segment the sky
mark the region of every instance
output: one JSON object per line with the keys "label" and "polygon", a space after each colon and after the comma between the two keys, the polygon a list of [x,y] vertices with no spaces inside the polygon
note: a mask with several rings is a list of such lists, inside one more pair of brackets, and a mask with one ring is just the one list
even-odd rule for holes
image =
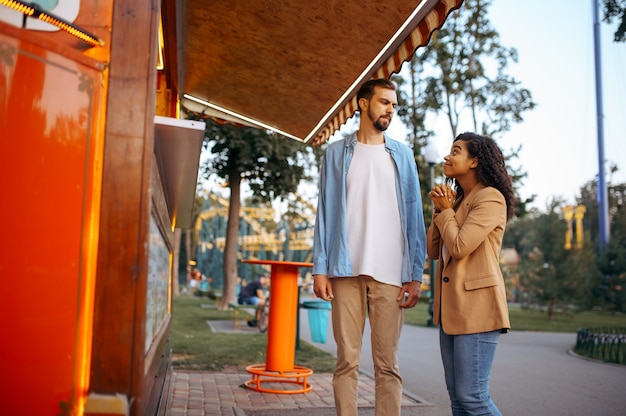
{"label": "sky", "polygon": [[[524,120],[497,139],[505,154],[521,145],[520,158],[511,164],[527,173],[519,192],[523,199],[536,195],[535,202],[530,205],[544,212],[552,199],[557,197],[572,205],[582,186],[595,178],[599,169],[598,154],[597,113],[595,87],[595,69],[592,0],[528,0],[522,1],[494,0],[489,13],[492,25],[499,34],[502,46],[517,48],[519,63],[510,63],[507,72],[521,82],[521,86],[531,91],[536,107],[523,114]],[[601,53],[604,139],[607,180],[616,183],[626,183],[626,43],[614,43],[613,36],[616,26],[601,22]],[[446,130],[435,138],[443,158],[450,146],[449,128],[446,124]],[[406,130],[397,117],[387,132],[394,138],[406,137]],[[609,177],[610,164],[616,164],[620,170]],[[460,131],[466,131],[472,128],[461,126]]]}
{"label": "sky", "polygon": [[[573,204],[581,186],[594,179],[599,171],[593,21],[593,0],[531,0],[519,1],[495,0],[490,11],[492,23],[499,33],[503,45],[517,48],[519,55],[519,63],[511,66],[509,72],[531,91],[537,106],[525,114],[523,122],[516,125],[499,142],[504,149],[508,141],[522,145],[519,162],[521,167],[528,175],[520,192],[522,197],[537,196],[534,206],[542,210],[553,197],[558,196]],[[612,40],[617,23],[610,25],[601,21],[600,51],[601,59],[605,170],[607,182],[626,183],[626,43],[617,43]],[[611,176],[609,167],[613,163],[620,169]]]}
{"label": "sky", "polygon": [[[593,0],[494,0],[489,13],[492,24],[498,33],[503,46],[517,48],[519,59],[517,63],[510,62],[507,73],[515,77],[523,87],[531,91],[536,107],[523,114],[524,120],[496,139],[506,154],[521,145],[520,157],[511,164],[527,174],[520,188],[520,196],[525,199],[535,195],[535,200],[531,205],[544,213],[551,200],[558,198],[570,204],[574,204],[582,186],[595,178],[599,170],[598,147],[593,20]],[[605,170],[608,183],[626,183],[626,42],[612,42],[617,23],[610,24],[601,21],[602,13],[600,9],[602,88]],[[407,136],[407,130],[396,116],[388,131],[390,136],[401,140]],[[436,143],[443,159],[451,144],[448,126],[446,132],[436,136]],[[316,187],[307,186],[298,190],[308,200],[316,200]],[[330,140],[335,140],[355,129],[350,120]],[[609,167],[612,163],[618,166],[618,171],[611,175]],[[472,129],[461,125],[460,132]]]}

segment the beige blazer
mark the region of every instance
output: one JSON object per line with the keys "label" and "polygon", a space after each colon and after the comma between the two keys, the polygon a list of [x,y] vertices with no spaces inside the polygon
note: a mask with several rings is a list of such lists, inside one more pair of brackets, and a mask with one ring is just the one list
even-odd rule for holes
{"label": "beige blazer", "polygon": [[[479,184],[452,208],[436,213],[427,233],[427,253],[430,258],[439,260],[435,280],[434,307],[434,324],[441,324],[446,334],[450,335],[469,334],[499,330],[508,330],[510,325],[504,280],[500,270],[499,260],[503,236],[507,220],[505,199],[497,189]],[[447,247],[447,257],[443,258],[443,244]]]}

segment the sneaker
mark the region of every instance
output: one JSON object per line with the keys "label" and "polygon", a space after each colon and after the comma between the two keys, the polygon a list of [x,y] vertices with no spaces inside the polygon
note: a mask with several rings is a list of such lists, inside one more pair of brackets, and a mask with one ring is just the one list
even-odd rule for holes
{"label": "sneaker", "polygon": [[256,327],[257,325],[257,320],[249,320],[248,322],[247,320],[247,325],[250,327]]}

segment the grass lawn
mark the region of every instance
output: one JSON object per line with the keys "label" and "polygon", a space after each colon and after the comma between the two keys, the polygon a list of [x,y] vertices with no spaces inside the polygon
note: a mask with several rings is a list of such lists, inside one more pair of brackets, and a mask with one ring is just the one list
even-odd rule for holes
{"label": "grass lawn", "polygon": [[[247,365],[265,363],[267,333],[243,334],[213,333],[206,321],[211,320],[231,320],[233,311],[220,311],[213,307],[203,307],[203,305],[215,306],[215,301],[203,298],[181,295],[173,298],[173,319],[170,339],[173,357],[173,365],[175,369],[201,371],[244,371]],[[300,349],[296,350],[295,365],[311,368],[315,372],[332,372],[334,368],[335,357],[300,339]]]}
{"label": "grass lawn", "polygon": [[[522,309],[516,305],[509,306],[509,313],[512,329],[516,331],[538,331],[561,332],[569,332],[576,333],[580,328],[613,327],[626,327],[626,315],[622,314],[612,314],[604,312],[598,312],[588,311],[570,314],[558,314],[554,316],[552,320],[548,320],[546,312],[535,310]],[[416,307],[405,311],[405,324],[421,326],[426,326],[429,317],[428,310],[428,302],[424,301],[419,303]]]}
{"label": "grass lawn", "polygon": [[[171,344],[173,352],[173,364],[175,369],[203,371],[245,371],[245,366],[265,362],[267,333],[241,334],[213,333],[206,320],[232,320],[232,311],[219,311],[214,306],[216,301],[192,296],[182,295],[173,298],[173,320],[171,334]],[[569,315],[563,314],[557,315],[549,321],[545,312],[533,310],[524,310],[515,306],[510,306],[510,317],[513,330],[526,331],[576,332],[579,328],[614,327],[626,327],[626,315],[615,315],[599,312],[583,312]],[[316,372],[333,372],[335,361],[334,357],[304,340],[300,340],[300,349],[296,350],[295,364],[309,368]],[[405,324],[421,326],[426,326],[429,317],[427,301],[420,303],[414,308],[405,311]],[[202,307],[208,305],[214,307]]]}
{"label": "grass lawn", "polygon": [[527,331],[576,332],[582,328],[619,327],[626,327],[626,315],[622,314],[613,314],[606,312],[601,312],[587,311],[570,314],[558,314],[553,316],[552,320],[548,320],[546,312],[535,310],[524,310],[518,307],[510,307],[510,314],[511,324],[514,330]]}

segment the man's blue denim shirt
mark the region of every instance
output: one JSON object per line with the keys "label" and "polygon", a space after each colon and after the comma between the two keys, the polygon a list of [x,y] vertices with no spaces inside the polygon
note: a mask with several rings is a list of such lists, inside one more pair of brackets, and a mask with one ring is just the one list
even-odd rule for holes
{"label": "man's blue denim shirt", "polygon": [[[356,132],[350,136],[329,145],[325,152],[320,171],[318,205],[316,217],[313,251],[313,275],[320,274],[331,276],[353,276],[347,241],[346,194],[346,180],[357,139]],[[385,135],[385,147],[392,157],[396,168],[396,191],[402,228],[404,232],[404,251],[401,282],[405,283],[415,280],[421,282],[426,254],[425,245],[425,230],[419,181],[413,153],[409,147],[397,141],[390,139]]]}

